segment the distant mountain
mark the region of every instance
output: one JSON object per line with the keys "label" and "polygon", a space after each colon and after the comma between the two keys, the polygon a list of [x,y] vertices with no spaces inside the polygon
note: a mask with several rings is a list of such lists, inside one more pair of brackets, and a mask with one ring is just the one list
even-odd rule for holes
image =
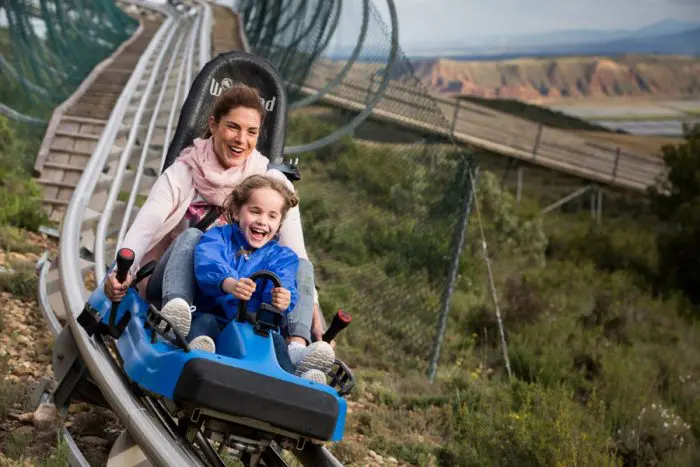
{"label": "distant mountain", "polygon": [[695,29],[666,35],[648,36],[625,38],[600,43],[572,45],[561,47],[543,48],[544,53],[552,52],[581,55],[601,54],[606,55],[633,54],[652,54],[700,56],[700,26]]}
{"label": "distant mountain", "polygon": [[631,55],[615,58],[597,56],[589,57],[585,56],[485,61],[461,61],[445,59],[414,60],[415,74],[434,92],[456,95],[467,95],[491,98],[511,98],[527,101],[534,101],[548,98],[587,97],[700,97],[700,58],[673,56],[643,55]]}
{"label": "distant mountain", "polygon": [[639,29],[626,37],[633,38],[652,37],[680,33],[700,28],[700,23],[694,22],[688,22],[676,20],[664,20]]}

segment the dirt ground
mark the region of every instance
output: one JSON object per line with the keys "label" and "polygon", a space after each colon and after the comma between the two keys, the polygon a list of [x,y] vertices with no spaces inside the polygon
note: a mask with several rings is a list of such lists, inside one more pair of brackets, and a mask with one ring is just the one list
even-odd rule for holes
{"label": "dirt ground", "polygon": [[82,404],[74,404],[61,416],[51,404],[38,404],[33,395],[42,378],[53,378],[51,364],[53,339],[35,299],[37,278],[33,267],[47,249],[52,258],[56,254],[57,241],[44,235],[2,227],[0,247],[0,385],[0,466],[21,465],[53,466],[66,465],[67,449],[59,441],[58,432],[62,426],[67,428],[91,465],[105,465],[110,447],[121,431],[117,419],[111,411]]}

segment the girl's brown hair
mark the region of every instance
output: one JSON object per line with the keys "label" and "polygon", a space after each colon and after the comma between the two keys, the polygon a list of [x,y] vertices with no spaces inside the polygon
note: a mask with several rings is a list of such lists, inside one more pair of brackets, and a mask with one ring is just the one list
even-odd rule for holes
{"label": "girl's brown hair", "polygon": [[[211,114],[214,118],[215,122],[220,122],[221,118],[226,115],[232,110],[239,107],[249,108],[258,112],[262,123],[266,113],[259,94],[256,89],[242,83],[236,83],[222,94],[216,101]],[[211,133],[207,125],[204,138],[210,137]]]}
{"label": "girl's brown hair", "polygon": [[254,190],[262,188],[270,188],[277,192],[283,197],[284,201],[281,214],[283,221],[289,209],[298,205],[299,201],[297,195],[288,188],[282,181],[261,175],[251,175],[237,185],[227,199],[223,207],[223,211],[226,221],[231,224],[235,223],[234,217],[234,213],[240,210],[249,200]]}

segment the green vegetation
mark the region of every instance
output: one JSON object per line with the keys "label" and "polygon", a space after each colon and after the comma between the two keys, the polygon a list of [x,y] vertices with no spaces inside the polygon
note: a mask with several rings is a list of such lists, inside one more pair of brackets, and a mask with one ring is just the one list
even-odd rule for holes
{"label": "green vegetation", "polygon": [[3,116],[0,116],[0,225],[11,225],[32,230],[36,230],[47,219],[41,206],[41,194],[38,186],[30,177],[31,170],[41,139],[41,134],[35,129],[28,129],[22,126],[14,124]]}
{"label": "green vegetation", "polygon": [[[331,448],[348,465],[365,465],[368,450],[417,465],[697,465],[700,461],[700,360],[700,329],[693,306],[698,256],[700,129],[689,131],[686,144],[663,149],[673,185],[670,197],[652,191],[649,202],[623,211],[624,201],[617,204],[616,220],[596,226],[585,213],[553,213],[545,220],[536,213],[537,200],[524,199],[519,208],[494,174],[482,170],[477,181],[478,211],[473,210],[435,383],[426,382],[426,363],[432,348],[442,290],[461,201],[468,184],[461,176],[461,157],[457,151],[433,154],[418,149],[400,152],[365,146],[348,138],[303,158],[300,192],[306,241],[317,271],[321,303],[327,314],[339,306],[347,306],[355,318],[351,327],[339,336],[339,353],[355,370],[358,380],[344,441]],[[41,223],[40,198],[27,177],[39,138],[18,137],[19,130],[1,118],[0,209],[4,224],[33,229]],[[513,379],[507,376],[481,244],[478,218],[482,222],[505,328]],[[290,119],[288,145],[315,139],[331,130],[323,121],[307,116]],[[21,399],[22,390],[0,384],[0,415]],[[13,436],[4,452],[17,460],[29,441]],[[20,245],[16,228],[0,233],[2,247]],[[66,449],[59,445],[53,459],[62,459]],[[16,190],[25,190],[19,200],[11,197]]]}
{"label": "green vegetation", "polygon": [[[21,229],[37,230],[39,226],[47,220],[42,206],[40,189],[30,177],[30,171],[41,139],[36,130],[28,130],[20,126],[16,126],[4,117],[0,116],[0,248],[5,251],[13,251],[19,253],[27,251]],[[36,293],[37,278],[31,265],[23,264],[10,264],[14,272],[0,272],[0,291],[7,291],[20,298],[31,299]]]}
{"label": "green vegetation", "polygon": [[[346,140],[304,158],[300,192],[308,249],[316,265],[321,303],[326,312],[346,305],[354,315],[353,325],[339,337],[339,354],[355,369],[359,380],[345,441],[331,448],[348,465],[366,465],[367,449],[418,465],[697,465],[700,461],[700,361],[700,326],[688,313],[690,305],[682,287],[668,287],[666,295],[657,294],[667,252],[660,233],[676,231],[698,244],[697,217],[683,217],[684,206],[696,206],[699,188],[690,199],[671,197],[678,208],[668,221],[649,222],[656,212],[640,201],[624,215],[625,200],[616,201],[616,218],[597,226],[585,212],[552,213],[544,220],[536,214],[533,200],[524,199],[519,208],[493,175],[485,171],[479,177],[478,201],[505,329],[513,378],[508,378],[482,252],[476,211],[472,211],[468,236],[453,299],[436,381],[432,386],[426,382],[425,363],[431,349],[452,236],[463,186],[454,175],[459,166],[457,154],[442,154],[432,159],[419,151],[398,153]],[[326,125],[310,116],[290,119],[289,145],[329,133]],[[677,252],[686,252],[685,275],[697,272],[697,251],[687,246]],[[697,162],[700,147],[694,139],[677,152]],[[685,180],[698,180],[697,172],[687,173]]]}
{"label": "green vegetation", "polygon": [[607,132],[613,132],[609,129],[595,124],[557,111],[513,99],[490,99],[473,96],[460,96],[461,99],[521,118],[535,122],[553,128],[568,130],[581,130]]}
{"label": "green vegetation", "polygon": [[666,224],[658,237],[657,242],[659,258],[659,283],[664,290],[678,289],[684,292],[694,305],[700,305],[700,277],[697,273],[700,262],[700,124],[692,128],[685,127],[685,143],[677,146],[667,145],[662,148],[665,163],[669,169],[668,182],[650,190],[651,205],[652,211]]}

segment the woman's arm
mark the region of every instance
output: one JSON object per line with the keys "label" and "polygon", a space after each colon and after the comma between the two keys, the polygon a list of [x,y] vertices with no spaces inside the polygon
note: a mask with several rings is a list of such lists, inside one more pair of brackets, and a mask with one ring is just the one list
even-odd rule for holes
{"label": "woman's arm", "polygon": [[167,216],[171,213],[176,202],[176,198],[174,192],[167,174],[163,173],[158,178],[152,188],[145,202],[141,207],[131,226],[127,232],[122,242],[121,247],[126,247],[131,249],[135,252],[134,266],[132,270],[139,267],[142,259],[152,239],[158,230],[162,228]]}

